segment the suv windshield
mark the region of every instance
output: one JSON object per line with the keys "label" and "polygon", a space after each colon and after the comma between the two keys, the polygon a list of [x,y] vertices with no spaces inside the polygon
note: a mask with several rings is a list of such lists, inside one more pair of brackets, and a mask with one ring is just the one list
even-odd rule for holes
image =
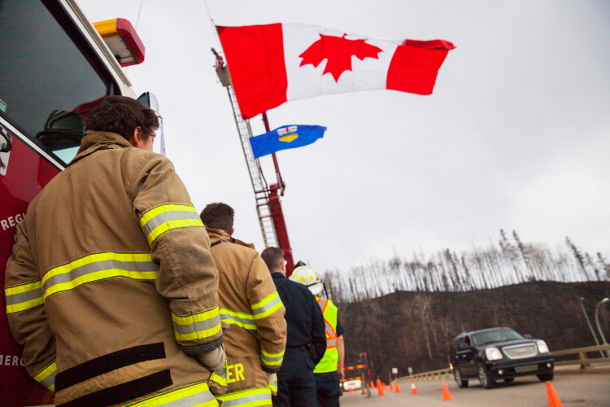
{"label": "suv windshield", "polygon": [[514,340],[523,339],[523,337],[512,329],[504,329],[500,330],[496,330],[485,332],[477,333],[472,335],[473,345],[478,346],[494,343],[509,341]]}

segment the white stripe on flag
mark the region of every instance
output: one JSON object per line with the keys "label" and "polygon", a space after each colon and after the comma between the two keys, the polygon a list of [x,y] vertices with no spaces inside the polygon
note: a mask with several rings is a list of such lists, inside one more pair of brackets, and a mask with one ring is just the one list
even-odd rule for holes
{"label": "white stripe on flag", "polygon": [[365,90],[386,89],[387,73],[393,56],[401,41],[397,40],[393,41],[348,34],[345,38],[351,40],[366,39],[367,43],[382,49],[377,58],[366,57],[363,61],[354,56],[350,57],[352,70],[343,72],[337,83],[330,73],[323,74],[327,61],[321,62],[316,68],[311,64],[300,66],[302,60],[299,56],[313,44],[320,39],[320,35],[342,37],[345,33],[319,26],[299,24],[282,24],[285,62],[288,81],[288,86],[286,94],[288,100],[302,99],[316,96]]}

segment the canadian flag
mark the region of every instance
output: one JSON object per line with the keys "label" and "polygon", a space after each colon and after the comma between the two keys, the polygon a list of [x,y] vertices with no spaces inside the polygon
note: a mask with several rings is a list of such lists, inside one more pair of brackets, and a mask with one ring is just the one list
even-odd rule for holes
{"label": "canadian flag", "polygon": [[314,25],[276,23],[276,24],[233,27],[217,26],[240,109],[243,116],[248,119],[288,101],[317,96],[364,90],[388,89],[424,95],[432,94],[438,71],[450,49],[456,48],[451,43],[443,40],[423,41],[378,39],[350,34]]}

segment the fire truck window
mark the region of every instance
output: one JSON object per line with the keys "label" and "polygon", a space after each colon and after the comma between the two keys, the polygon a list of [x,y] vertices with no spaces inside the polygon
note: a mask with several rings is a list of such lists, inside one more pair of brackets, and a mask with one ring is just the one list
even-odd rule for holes
{"label": "fire truck window", "polygon": [[40,0],[0,0],[0,87],[0,99],[6,104],[4,114],[16,124],[27,132],[28,137],[36,139],[49,149],[55,152],[64,161],[69,162],[76,150],[84,132],[84,125],[81,114],[86,112],[106,95],[110,85],[97,72],[71,38]]}

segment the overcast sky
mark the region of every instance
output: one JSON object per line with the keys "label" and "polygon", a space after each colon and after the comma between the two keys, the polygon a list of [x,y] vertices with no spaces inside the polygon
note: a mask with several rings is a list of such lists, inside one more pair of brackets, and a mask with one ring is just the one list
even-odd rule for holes
{"label": "overcast sky", "polygon": [[[610,12],[608,0],[515,0],[502,2],[478,0],[378,0],[372,1],[348,0],[207,0],[209,11],[217,25],[234,26],[285,22],[315,24],[351,33],[389,39],[448,40],[456,44],[441,67],[433,94],[426,96],[390,91],[357,92],[289,102],[268,112],[271,129],[286,124],[309,124],[329,127],[324,138],[309,146],[277,153],[287,189],[282,201],[295,261],[301,258],[318,271],[362,265],[373,259],[387,259],[394,253],[410,257],[414,250],[430,254],[448,247],[458,252],[497,241],[500,229],[517,231],[523,241],[549,244],[550,248],[563,247],[566,235],[582,250],[610,257]],[[217,80],[211,47],[220,48],[203,0],[144,0],[137,30],[146,47],[146,61],[127,70],[137,94],[149,90],[157,95],[165,124],[167,151],[199,211],[209,202],[224,201],[236,209],[235,236],[264,248],[255,208],[254,196],[226,91]],[[140,0],[82,0],[78,1],[91,22],[120,17],[136,23]],[[270,158],[262,158],[267,180],[275,181]],[[250,121],[255,134],[265,133],[260,115]]]}

